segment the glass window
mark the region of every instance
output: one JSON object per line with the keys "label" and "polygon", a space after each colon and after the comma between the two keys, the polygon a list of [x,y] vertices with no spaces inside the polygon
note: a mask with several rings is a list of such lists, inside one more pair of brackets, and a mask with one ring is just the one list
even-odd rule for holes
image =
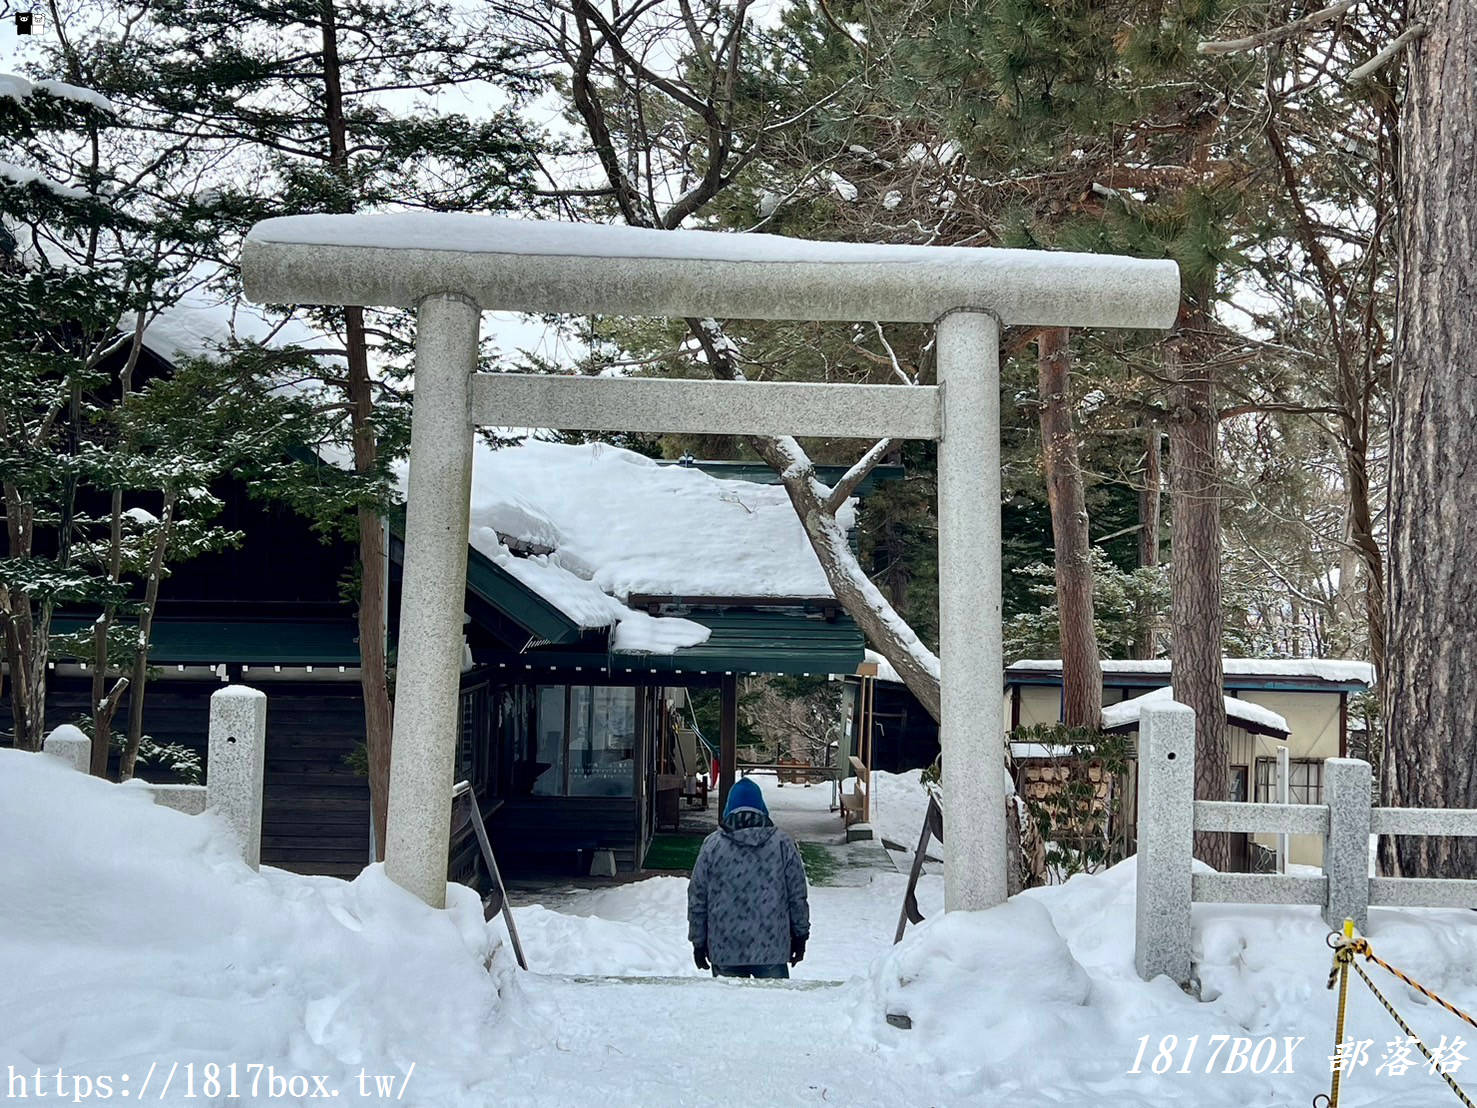
{"label": "glass window", "polygon": [[[1321,760],[1303,759],[1292,759],[1289,763],[1289,804],[1322,804],[1322,778],[1323,764]],[[1260,758],[1257,763],[1256,798],[1257,802],[1272,803],[1277,802],[1276,787],[1276,759]]]}
{"label": "glass window", "polygon": [[636,738],[634,689],[618,687],[574,687],[570,690],[569,795],[625,797],[633,795]]}
{"label": "glass window", "polygon": [[1246,802],[1248,798],[1248,767],[1244,765],[1232,765],[1230,769],[1230,795],[1229,799],[1233,802]]}
{"label": "glass window", "polygon": [[534,732],[529,748],[531,756],[526,763],[525,776],[529,786],[516,791],[541,796],[562,796],[564,789],[564,775],[565,687],[559,686],[538,688]]}

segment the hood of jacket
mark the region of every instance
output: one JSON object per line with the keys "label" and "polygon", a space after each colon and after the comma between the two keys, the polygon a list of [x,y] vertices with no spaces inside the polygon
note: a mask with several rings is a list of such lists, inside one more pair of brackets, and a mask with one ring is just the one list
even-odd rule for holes
{"label": "hood of jacket", "polygon": [[731,808],[725,815],[721,823],[722,834],[738,845],[751,848],[761,846],[772,837],[776,829],[768,813],[754,808]]}

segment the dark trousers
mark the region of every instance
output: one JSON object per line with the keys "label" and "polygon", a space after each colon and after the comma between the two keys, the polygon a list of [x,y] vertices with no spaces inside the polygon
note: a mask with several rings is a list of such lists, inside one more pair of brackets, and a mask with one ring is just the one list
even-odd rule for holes
{"label": "dark trousers", "polygon": [[789,979],[789,967],[784,963],[769,965],[750,965],[712,966],[712,974],[716,977],[720,976],[740,978],[769,979]]}

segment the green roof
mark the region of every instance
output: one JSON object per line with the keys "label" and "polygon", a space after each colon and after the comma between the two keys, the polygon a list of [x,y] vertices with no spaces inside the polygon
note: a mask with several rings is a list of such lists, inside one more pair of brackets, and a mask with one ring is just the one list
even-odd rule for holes
{"label": "green roof", "polygon": [[853,673],[863,656],[863,636],[850,617],[840,613],[828,619],[823,613],[791,607],[787,608],[697,609],[683,612],[681,616],[709,627],[712,633],[705,643],[669,654],[605,652],[603,640],[589,636],[578,645],[541,647],[518,654],[473,649],[476,662],[516,670],[585,668],[617,674],[720,674],[724,673],[809,674]]}
{"label": "green roof", "polygon": [[828,619],[821,613],[794,609],[750,609],[698,610],[688,612],[683,617],[710,627],[712,633],[707,642],[666,655],[630,655],[615,653],[611,668],[643,667],[664,672],[698,671],[785,674],[854,673],[863,656],[865,638],[849,616],[839,613]]}
{"label": "green roof", "polygon": [[[357,666],[360,660],[357,642],[357,627],[352,619],[269,621],[171,618],[160,616],[152,623],[150,661],[157,664],[252,664]],[[53,618],[52,634],[67,635],[87,629],[94,617],[62,615]]]}

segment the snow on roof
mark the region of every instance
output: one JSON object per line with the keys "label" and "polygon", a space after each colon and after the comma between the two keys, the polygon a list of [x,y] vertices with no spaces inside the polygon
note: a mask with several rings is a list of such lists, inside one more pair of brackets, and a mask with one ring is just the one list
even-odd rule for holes
{"label": "snow on roof", "polygon": [[[183,295],[176,303],[162,309],[145,326],[143,345],[164,359],[215,357],[234,339],[239,342],[257,342],[278,347],[297,345],[315,348],[340,345],[297,317],[291,316],[278,320],[271,319],[259,308],[234,295],[220,295],[202,284]],[[131,331],[132,321],[126,318],[120,325]]]}
{"label": "snow on roof", "polygon": [[[1257,676],[1291,678],[1309,678],[1338,683],[1356,682],[1372,687],[1375,679],[1373,664],[1361,661],[1313,658],[1283,659],[1264,659],[1224,658],[1223,669],[1226,676]],[[1106,659],[1101,662],[1104,673],[1162,674],[1168,676],[1171,671],[1171,661],[1167,659],[1138,660]],[[1061,659],[1026,659],[1012,663],[1007,669],[1012,672],[1035,672],[1058,673],[1061,669]]]}
{"label": "snow on roof", "polygon": [[[1102,710],[1102,727],[1107,730],[1137,724],[1144,707],[1156,704],[1173,702],[1173,693],[1171,687],[1167,686],[1115,704],[1104,706]],[[1286,735],[1291,732],[1284,716],[1262,706],[1230,697],[1224,697],[1225,710],[1229,719]]]}
{"label": "snow on roof", "polygon": [[[830,587],[783,488],[712,477],[698,469],[660,465],[650,458],[606,444],[565,445],[529,440],[520,445],[494,449],[479,441],[474,457],[470,538],[472,545],[584,627],[601,627],[630,621],[626,600],[634,596],[784,599],[831,597]],[[514,557],[506,544],[510,540],[552,552],[529,557]],[[851,526],[853,508],[841,512],[841,526]]]}
{"label": "snow on roof", "polygon": [[877,666],[876,679],[902,684],[903,682],[900,676],[890,662],[881,654],[868,648],[864,653],[864,662]]}
{"label": "snow on roof", "polygon": [[[612,647],[624,653],[668,653],[706,641],[711,630],[693,621],[635,611],[624,603],[631,596],[792,598],[831,597],[830,587],[783,488],[711,477],[699,469],[661,465],[634,452],[599,443],[573,446],[531,440],[495,449],[479,439],[475,443],[469,541],[475,549],[584,629],[614,628]],[[145,329],[145,345],[165,358],[214,355],[230,337],[274,345],[337,346],[300,320],[273,321],[251,305],[200,288],[160,313]],[[842,527],[851,527],[854,509],[849,506],[838,515]],[[320,451],[333,464],[347,464],[347,458]],[[401,491],[405,491],[407,467],[398,466]],[[516,556],[509,544],[532,556]]]}

